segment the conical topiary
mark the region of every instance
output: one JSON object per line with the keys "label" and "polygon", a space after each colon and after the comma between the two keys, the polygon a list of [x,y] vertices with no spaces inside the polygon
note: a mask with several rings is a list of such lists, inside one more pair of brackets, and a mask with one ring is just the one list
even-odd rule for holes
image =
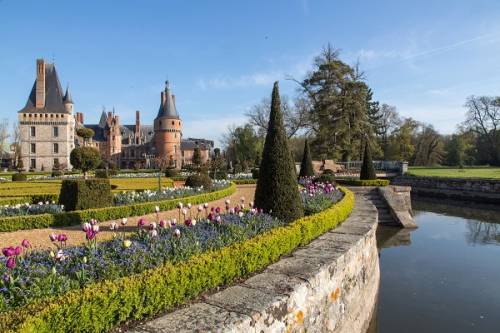
{"label": "conical topiary", "polygon": [[266,137],[264,146],[255,196],[255,205],[275,217],[287,222],[294,220],[303,216],[304,212],[303,208],[303,204],[299,194],[294,162],[288,146],[288,142],[284,126],[279,93],[278,82],[275,82],[272,94],[271,109]]}
{"label": "conical topiary", "polygon": [[376,173],[373,164],[370,147],[369,143],[367,142],[365,146],[363,161],[363,162],[360,175],[360,179],[363,180],[372,180],[377,179]]}
{"label": "conical topiary", "polygon": [[303,156],[301,163],[300,171],[299,174],[299,178],[306,177],[310,177],[314,176],[314,172],[313,168],[312,161],[308,140],[307,139],[305,140]]}

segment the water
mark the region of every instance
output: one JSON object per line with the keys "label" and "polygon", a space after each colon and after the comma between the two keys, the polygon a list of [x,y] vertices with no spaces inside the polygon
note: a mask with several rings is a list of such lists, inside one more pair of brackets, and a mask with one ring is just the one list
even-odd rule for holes
{"label": "water", "polygon": [[411,232],[394,228],[380,227],[377,234],[380,251],[381,281],[377,316],[374,318],[370,332],[390,333],[435,332],[500,332],[500,212],[485,208],[469,208],[463,203],[456,205],[430,203],[416,200],[413,204],[418,229]]}

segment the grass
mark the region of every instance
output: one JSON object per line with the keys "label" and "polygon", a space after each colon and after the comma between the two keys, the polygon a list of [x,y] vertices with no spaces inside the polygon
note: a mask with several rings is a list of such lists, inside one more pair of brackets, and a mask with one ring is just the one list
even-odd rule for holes
{"label": "grass", "polygon": [[[59,194],[61,184],[62,180],[45,180],[42,181],[12,182],[0,183],[0,198],[5,197],[14,197],[27,196],[41,194]],[[158,187],[158,178],[117,178],[110,180],[111,184],[118,187],[112,191],[117,192],[134,190],[155,189]],[[172,186],[171,179],[162,176],[162,187]]]}
{"label": "grass", "polygon": [[500,179],[500,167],[467,167],[462,169],[450,167],[410,167],[408,173],[408,174],[416,176],[431,176],[435,177],[458,178],[481,178]]}

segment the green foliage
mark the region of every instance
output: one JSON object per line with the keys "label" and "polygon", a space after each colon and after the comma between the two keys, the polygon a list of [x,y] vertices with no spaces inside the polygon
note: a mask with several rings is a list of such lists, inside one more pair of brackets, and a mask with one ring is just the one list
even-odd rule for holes
{"label": "green foliage", "polygon": [[236,173],[244,171],[243,165],[249,166],[253,165],[256,160],[258,160],[262,152],[262,139],[257,134],[254,129],[249,123],[244,126],[235,128],[236,129],[230,129],[225,139],[227,146],[227,157],[233,164],[233,166],[240,165],[239,169]]}
{"label": "green foliage", "polygon": [[[146,215],[154,212],[155,206],[159,206],[162,211],[175,209],[180,198],[175,199],[159,201],[120,206],[115,206],[68,212],[60,214],[46,214],[16,217],[12,217],[0,218],[0,232],[21,230],[40,229],[51,227],[55,227],[77,225],[87,222],[91,219],[95,219],[99,221],[107,221],[126,217]],[[216,200],[232,195],[236,190],[235,184],[232,185],[226,189],[183,198],[183,200],[190,202],[194,205]]]}
{"label": "green foliage", "polygon": [[177,176],[179,172],[178,171],[177,169],[173,168],[167,168],[165,171],[165,176],[170,178],[173,177]]}
{"label": "green foliage", "polygon": [[251,170],[252,176],[253,179],[258,179],[259,177],[259,170],[258,168],[254,168]]}
{"label": "green foliage", "polygon": [[99,169],[95,171],[95,177],[98,178],[106,179],[110,177],[107,170],[105,169]]}
{"label": "green foliage", "polygon": [[304,177],[310,177],[314,176],[314,172],[312,163],[312,159],[309,146],[308,140],[306,138],[304,145],[304,151],[303,155],[299,174],[299,178]]}
{"label": "green foliage", "polygon": [[27,181],[27,175],[24,173],[16,173],[12,175],[12,181],[16,182],[19,181]]}
{"label": "green foliage", "polygon": [[70,158],[70,162],[73,167],[80,170],[85,173],[93,170],[97,168],[101,162],[100,152],[94,148],[90,147],[77,147],[71,151]]}
{"label": "green foliage", "polygon": [[325,169],[322,173],[322,174],[327,175],[335,175],[334,171],[330,169]]}
{"label": "green foliage", "polygon": [[185,186],[194,187],[201,187],[201,186],[205,189],[210,190],[212,187],[212,181],[210,177],[206,174],[202,173],[198,174],[196,174],[188,176],[185,182]]}
{"label": "green foliage", "polygon": [[363,180],[357,179],[337,179],[337,183],[342,185],[351,186],[386,186],[390,185],[390,181],[386,179]]}
{"label": "green foliage", "polygon": [[223,179],[227,179],[227,172],[224,170],[218,170],[215,172],[213,171],[209,173],[209,176],[213,179],[221,180]]}
{"label": "green foliage", "polygon": [[377,179],[376,173],[374,168],[372,159],[371,152],[370,144],[367,142],[365,146],[364,154],[363,159],[363,163],[361,168],[360,177],[361,180],[372,180]]}
{"label": "green foliage", "polygon": [[289,148],[280,107],[280,100],[278,82],[275,82],[273,89],[271,107],[271,111],[259,173],[255,195],[255,206],[286,222],[294,220],[303,216],[303,203],[297,190],[298,186],[294,163]]}
{"label": "green foliage", "polygon": [[201,156],[201,152],[199,147],[195,147],[193,152],[192,163],[196,166],[200,166],[202,163]]}
{"label": "green foliage", "polygon": [[77,135],[81,137],[86,141],[93,137],[95,134],[93,130],[89,128],[82,127],[82,128],[77,129]]}
{"label": "green foliage", "polygon": [[354,207],[354,194],[344,189],[345,195],[341,201],[323,212],[299,219],[283,227],[276,228],[250,239],[219,249],[203,253],[192,257],[184,262],[175,264],[168,262],[159,267],[136,275],[98,283],[83,289],[69,292],[62,297],[50,298],[25,306],[15,311],[0,315],[0,331],[6,331],[51,333],[74,332],[107,332],[115,326],[128,320],[148,318],[169,310],[219,285],[225,285],[259,270],[278,260],[281,256],[289,254],[297,247],[306,245],[319,236],[338,225],[348,217]]}
{"label": "green foliage", "polygon": [[334,174],[326,173],[324,173],[320,175],[316,177],[315,177],[313,181],[316,183],[326,183],[335,184],[336,182],[336,178]]}
{"label": "green foliage", "polygon": [[86,209],[113,206],[113,197],[111,191],[111,186],[108,179],[91,179],[89,180],[64,180],[62,183],[59,199],[59,204],[64,205],[66,211],[82,210]]}
{"label": "green foliage", "polygon": [[238,185],[256,184],[257,182],[257,180],[255,179],[235,179],[231,181]]}
{"label": "green foliage", "polygon": [[59,177],[63,175],[64,173],[60,170],[56,169],[53,169],[52,173],[51,171],[51,177]]}

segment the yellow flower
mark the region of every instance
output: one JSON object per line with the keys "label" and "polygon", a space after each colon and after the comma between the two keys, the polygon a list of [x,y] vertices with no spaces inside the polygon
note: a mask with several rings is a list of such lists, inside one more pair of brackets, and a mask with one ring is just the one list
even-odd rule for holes
{"label": "yellow flower", "polygon": [[127,239],[128,240],[124,240],[123,243],[123,244],[125,248],[129,248],[131,246],[132,242],[133,241],[131,241]]}

